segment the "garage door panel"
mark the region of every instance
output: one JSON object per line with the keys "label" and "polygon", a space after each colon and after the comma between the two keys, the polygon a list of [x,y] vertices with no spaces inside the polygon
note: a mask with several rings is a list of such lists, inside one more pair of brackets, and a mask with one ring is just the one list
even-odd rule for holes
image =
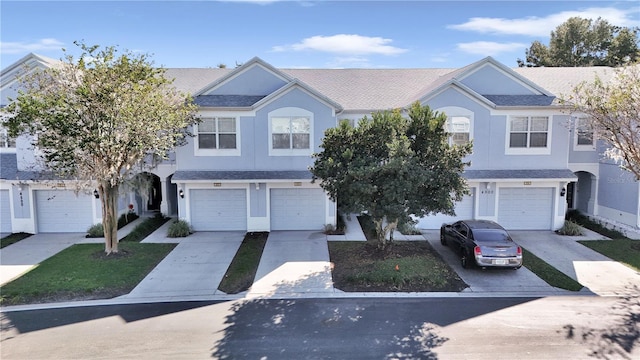
{"label": "garage door panel", "polygon": [[465,196],[461,201],[456,204],[455,210],[456,216],[451,216],[443,214],[437,214],[415,219],[419,221],[415,226],[420,229],[439,229],[443,223],[450,223],[459,220],[473,219],[474,207],[474,200],[473,196]]}
{"label": "garage door panel", "polygon": [[271,230],[321,230],[325,224],[325,193],[320,189],[271,189]]}
{"label": "garage door panel", "polygon": [[92,196],[80,193],[76,195],[75,191],[67,190],[35,190],[35,194],[37,225],[37,231],[42,233],[65,232],[86,232],[89,227],[93,224],[93,217]]}
{"label": "garage door panel", "polygon": [[519,230],[534,230],[551,229],[553,198],[553,188],[499,188],[498,216],[498,222],[504,227],[508,229]]}
{"label": "garage door panel", "polygon": [[194,189],[190,191],[191,209],[191,225],[194,230],[203,231],[224,231],[247,230],[247,208],[246,191],[243,189],[225,189],[221,190],[201,189]]}
{"label": "garage door panel", "polygon": [[11,215],[10,210],[10,205],[9,190],[0,190],[0,233],[12,233]]}

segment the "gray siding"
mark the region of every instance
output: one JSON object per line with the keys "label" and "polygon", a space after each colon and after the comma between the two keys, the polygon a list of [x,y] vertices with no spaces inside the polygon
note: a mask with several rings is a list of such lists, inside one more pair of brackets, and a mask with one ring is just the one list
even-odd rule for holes
{"label": "gray siding", "polygon": [[286,84],[283,80],[277,77],[272,73],[268,72],[263,68],[259,66],[255,66],[248,69],[229,81],[216,88],[215,91],[209,92],[206,94],[213,95],[266,95],[271,93],[280,88]]}
{"label": "gray siding", "polygon": [[638,183],[630,172],[621,170],[618,165],[609,163],[602,163],[600,166],[598,197],[598,203],[603,206],[630,213],[637,214],[639,197],[638,193],[639,189]]}
{"label": "gray siding", "polygon": [[492,66],[484,66],[482,69],[475,72],[462,80],[461,82],[480,94],[487,95],[531,95],[535,93],[501,71]]}

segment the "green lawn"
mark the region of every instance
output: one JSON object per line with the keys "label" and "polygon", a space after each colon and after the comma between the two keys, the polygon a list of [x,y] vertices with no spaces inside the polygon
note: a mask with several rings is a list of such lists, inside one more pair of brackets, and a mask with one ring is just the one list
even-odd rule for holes
{"label": "green lawn", "polygon": [[524,266],[550,285],[555,287],[572,291],[579,291],[583,286],[572,278],[563,273],[536,256],[532,253],[523,248],[523,260],[524,258],[523,266]]}
{"label": "green lawn", "polygon": [[41,263],[31,271],[11,282],[0,287],[0,300],[3,306],[8,305],[89,299],[110,298],[128,293],[174,248],[176,244],[143,244],[131,242],[119,244],[119,254],[104,255],[104,244],[75,244]]}
{"label": "green lawn", "polygon": [[625,238],[621,239],[605,240],[578,241],[583,245],[588,247],[614,260],[625,264],[633,268],[638,271],[640,271],[640,240],[633,240]]}
{"label": "green lawn", "polygon": [[248,290],[253,283],[264,247],[266,244],[268,232],[257,232],[246,234],[223,279],[219,285],[218,289],[228,294],[236,294]]}

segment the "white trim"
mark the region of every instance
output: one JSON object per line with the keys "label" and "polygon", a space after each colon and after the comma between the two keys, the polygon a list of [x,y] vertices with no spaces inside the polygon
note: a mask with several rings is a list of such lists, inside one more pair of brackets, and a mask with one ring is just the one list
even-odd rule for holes
{"label": "white trim", "polygon": [[[447,128],[452,117],[465,117],[469,119],[469,141],[471,142],[474,138],[474,112],[468,109],[462,107],[456,106],[447,106],[436,109],[437,112],[446,114],[447,120],[444,126]],[[449,143],[452,144],[452,140],[450,135],[449,139]]]}
{"label": "white trim", "polygon": [[[551,155],[552,139],[553,116],[549,115],[531,114],[511,114],[506,116],[505,129],[505,155]],[[526,117],[530,119],[533,117],[547,117],[547,138],[546,147],[529,147],[531,130],[531,124],[530,120],[528,121],[527,138],[527,147],[510,147],[511,121],[513,117]]]}
{"label": "white trim", "polygon": [[592,132],[592,144],[578,144],[578,137],[579,139],[578,133],[579,129],[578,129],[580,121],[583,120],[588,121],[587,116],[572,116],[571,118],[573,125],[572,127],[573,131],[573,151],[596,151],[596,138],[595,133]]}
{"label": "white trim", "polygon": [[[284,107],[272,111],[268,113],[268,142],[269,156],[311,156],[314,148],[314,115],[312,112],[302,108],[296,107]],[[306,117],[309,119],[309,149],[273,149],[272,128],[272,117],[293,117],[295,116]]]}

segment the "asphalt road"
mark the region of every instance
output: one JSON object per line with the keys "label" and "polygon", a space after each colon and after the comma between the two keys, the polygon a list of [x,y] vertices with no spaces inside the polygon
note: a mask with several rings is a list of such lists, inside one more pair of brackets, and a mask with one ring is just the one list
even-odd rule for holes
{"label": "asphalt road", "polygon": [[2,312],[0,352],[1,359],[119,359],[124,358],[147,359],[406,359],[635,359],[640,358],[640,299],[629,297],[564,296],[543,298],[386,298],[249,300],[222,302],[184,302],[83,307],[7,312]]}

